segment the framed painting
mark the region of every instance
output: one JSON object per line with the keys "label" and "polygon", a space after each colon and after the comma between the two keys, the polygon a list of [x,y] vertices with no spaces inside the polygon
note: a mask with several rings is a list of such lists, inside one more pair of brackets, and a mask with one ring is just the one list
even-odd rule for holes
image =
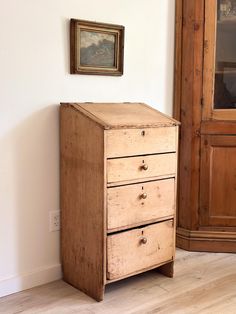
{"label": "framed painting", "polygon": [[121,76],[123,72],[124,37],[124,26],[111,24],[100,23],[81,20],[71,19],[70,26],[70,70],[71,74],[82,74],[105,75]]}

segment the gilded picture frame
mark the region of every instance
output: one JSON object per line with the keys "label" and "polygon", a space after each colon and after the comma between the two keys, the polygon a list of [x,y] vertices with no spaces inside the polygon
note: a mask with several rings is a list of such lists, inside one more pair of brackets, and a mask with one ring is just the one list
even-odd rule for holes
{"label": "gilded picture frame", "polygon": [[121,76],[123,72],[124,44],[124,26],[112,24],[94,22],[83,20],[71,19],[70,24],[70,74],[104,75]]}

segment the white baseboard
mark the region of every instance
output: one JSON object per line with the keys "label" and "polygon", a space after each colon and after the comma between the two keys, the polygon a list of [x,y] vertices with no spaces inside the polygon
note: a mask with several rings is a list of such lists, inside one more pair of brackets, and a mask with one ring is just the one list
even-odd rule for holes
{"label": "white baseboard", "polygon": [[57,265],[54,265],[38,269],[28,273],[21,274],[17,276],[13,276],[6,278],[0,279],[0,297],[6,296],[7,295],[25,290],[30,288],[48,283],[57,280],[61,279],[62,275],[61,270],[61,265],[59,264],[55,264]]}

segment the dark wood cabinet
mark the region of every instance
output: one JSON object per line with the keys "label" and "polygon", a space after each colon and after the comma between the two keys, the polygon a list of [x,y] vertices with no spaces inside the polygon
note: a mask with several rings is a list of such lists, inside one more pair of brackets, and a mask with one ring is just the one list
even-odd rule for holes
{"label": "dark wood cabinet", "polygon": [[177,246],[188,250],[226,252],[236,252],[236,45],[234,40],[236,31],[236,0],[176,0],[176,56],[175,79],[175,118],[181,121],[180,139],[180,152],[178,206]]}

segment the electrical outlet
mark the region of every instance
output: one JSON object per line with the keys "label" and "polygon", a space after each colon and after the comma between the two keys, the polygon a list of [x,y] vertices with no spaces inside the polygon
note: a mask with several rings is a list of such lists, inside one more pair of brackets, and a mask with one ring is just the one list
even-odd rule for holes
{"label": "electrical outlet", "polygon": [[53,210],[55,211],[50,211],[49,216],[49,231],[51,232],[60,230],[60,211],[58,210]]}

